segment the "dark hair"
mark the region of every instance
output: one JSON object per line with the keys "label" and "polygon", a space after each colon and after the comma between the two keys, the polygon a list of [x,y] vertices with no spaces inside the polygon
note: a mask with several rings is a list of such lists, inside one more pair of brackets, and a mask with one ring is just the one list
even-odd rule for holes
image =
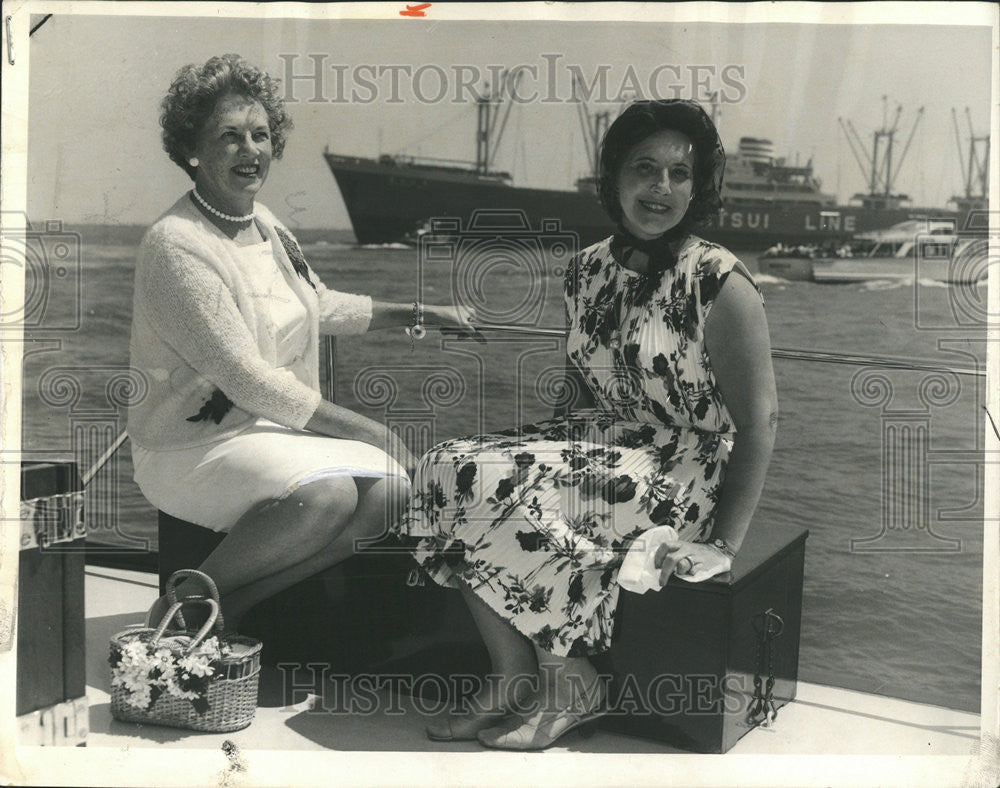
{"label": "dark hair", "polygon": [[725,157],[724,150],[715,125],[698,103],[688,100],[673,99],[652,101],[638,101],[629,105],[608,128],[601,145],[598,194],[602,206],[615,223],[621,226],[622,214],[618,191],[618,182],[622,166],[628,154],[636,145],[656,133],[666,130],[676,130],[690,138],[694,149],[694,180],[691,204],[678,226],[671,231],[671,235],[677,235],[705,225],[721,208],[721,191]]}
{"label": "dark hair", "polygon": [[241,95],[260,103],[267,114],[270,133],[273,159],[280,159],[285,145],[286,133],[292,126],[291,118],[286,114],[283,101],[277,91],[279,81],[273,79],[265,72],[249,64],[236,53],[210,58],[201,68],[190,63],[179,70],[161,104],[160,122],[164,149],[172,160],[194,180],[197,169],[188,163],[190,152],[196,145],[197,135],[214,110],[219,98],[230,93]]}

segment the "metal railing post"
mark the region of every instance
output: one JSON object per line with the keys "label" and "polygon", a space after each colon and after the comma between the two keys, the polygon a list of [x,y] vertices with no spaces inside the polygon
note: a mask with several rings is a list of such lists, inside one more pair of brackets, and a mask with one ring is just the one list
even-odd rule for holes
{"label": "metal railing post", "polygon": [[336,338],[332,336],[326,335],[321,338],[322,345],[321,354],[321,360],[325,377],[325,384],[321,393],[324,399],[336,404],[336,382],[335,377],[336,363]]}

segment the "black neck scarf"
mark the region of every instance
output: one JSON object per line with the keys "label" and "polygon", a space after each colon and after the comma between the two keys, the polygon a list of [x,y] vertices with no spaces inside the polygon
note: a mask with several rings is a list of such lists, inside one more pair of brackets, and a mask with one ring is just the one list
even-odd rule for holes
{"label": "black neck scarf", "polygon": [[658,280],[664,272],[676,266],[678,259],[674,248],[687,234],[687,230],[679,226],[672,229],[654,239],[647,240],[638,238],[620,224],[612,239],[611,251],[618,263],[633,270],[632,262],[645,266],[644,276]]}

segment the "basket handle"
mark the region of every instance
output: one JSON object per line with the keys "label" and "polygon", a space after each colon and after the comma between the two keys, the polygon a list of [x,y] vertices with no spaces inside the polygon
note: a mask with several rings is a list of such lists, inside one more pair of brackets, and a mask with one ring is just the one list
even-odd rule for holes
{"label": "basket handle", "polygon": [[[166,597],[171,606],[178,602],[176,586],[180,580],[190,577],[199,581],[208,589],[209,597],[219,603],[221,599],[216,585],[210,576],[205,573],[195,569],[179,569],[170,575],[165,584]],[[182,612],[177,612],[177,620],[182,629],[188,628]],[[203,596],[193,596],[189,598],[198,599],[207,598]]]}
{"label": "basket handle", "polygon": [[200,581],[205,585],[209,592],[209,596],[218,603],[220,600],[219,592],[215,583],[210,576],[205,573],[195,569],[179,569],[172,574],[166,582],[165,587],[166,594],[168,601],[172,604],[177,601],[176,585],[182,579],[188,577],[194,578]]}
{"label": "basket handle", "polygon": [[150,640],[150,645],[156,645],[175,616],[179,616],[179,611],[184,603],[200,603],[207,604],[210,608],[209,617],[187,647],[186,651],[187,655],[202,642],[214,628],[220,631],[223,629],[222,616],[218,602],[210,598],[188,598],[183,601],[174,602],[167,611]]}

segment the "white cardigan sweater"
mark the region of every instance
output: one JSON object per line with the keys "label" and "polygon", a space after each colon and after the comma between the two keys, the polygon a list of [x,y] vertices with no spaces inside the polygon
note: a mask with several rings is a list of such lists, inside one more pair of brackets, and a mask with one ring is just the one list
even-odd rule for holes
{"label": "white cardigan sweater", "polygon": [[[291,287],[307,309],[311,328],[300,372],[276,367],[276,348],[273,332],[268,330],[269,314],[259,309],[240,268],[236,245],[208,221],[186,194],[149,228],[140,246],[136,271],[130,351],[132,368],[146,383],[129,409],[128,430],[132,441],[149,450],[185,448],[217,441],[243,430],[258,416],[294,429],[302,429],[319,405],[319,334],[360,334],[367,331],[372,315],[372,298],[329,290],[310,269],[315,289],[294,270],[275,228],[291,235],[261,203],[255,206],[257,221],[289,276]],[[211,416],[192,421],[218,390],[234,404],[218,423]]]}

